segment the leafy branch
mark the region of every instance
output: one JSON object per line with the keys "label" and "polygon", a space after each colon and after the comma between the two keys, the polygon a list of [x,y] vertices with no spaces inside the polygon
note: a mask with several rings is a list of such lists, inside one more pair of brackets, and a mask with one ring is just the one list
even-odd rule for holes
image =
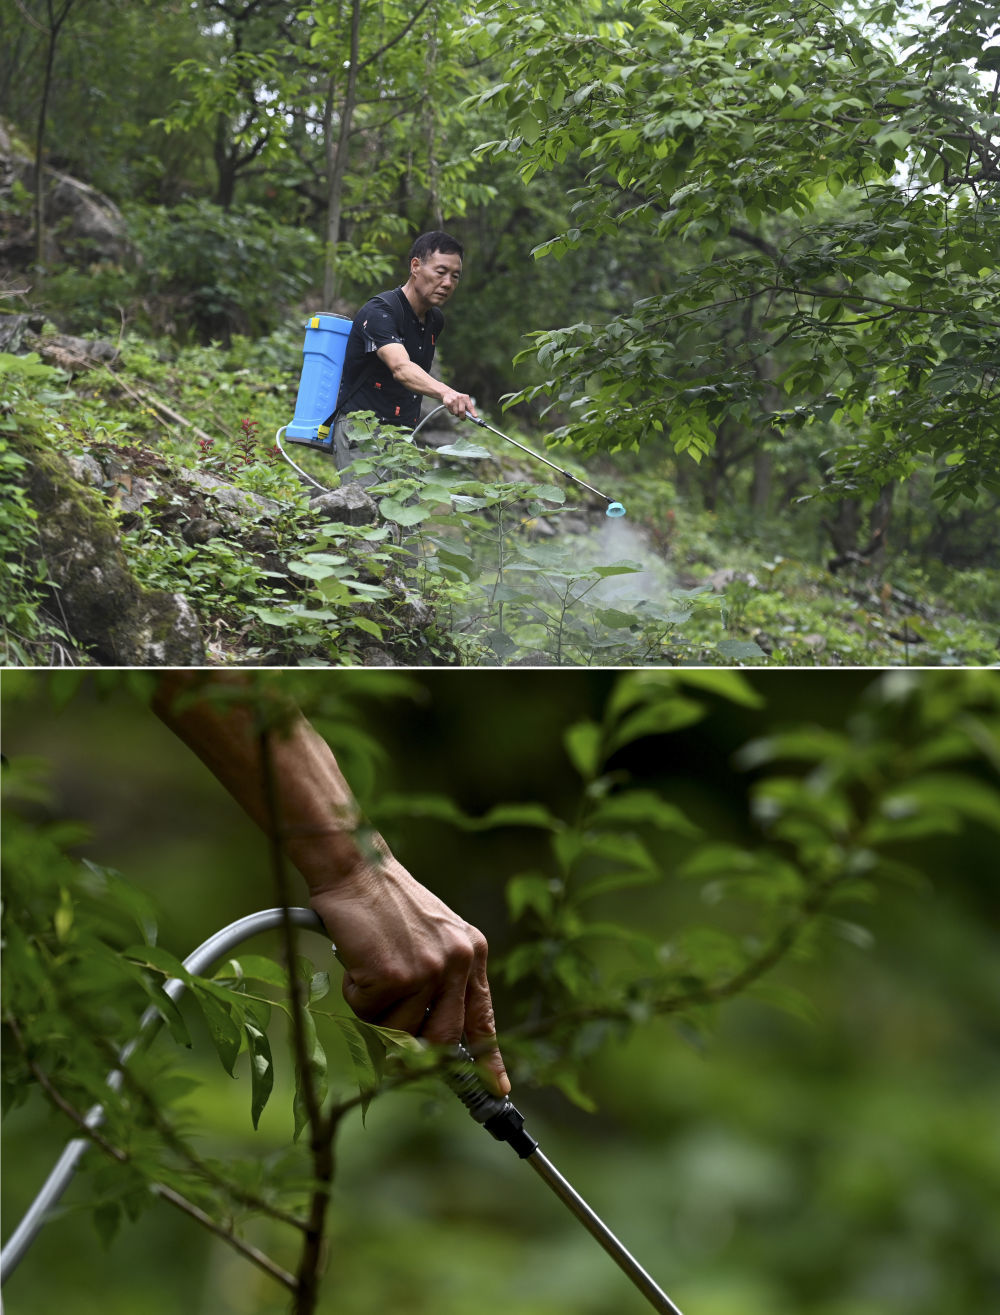
{"label": "leafy branch", "polygon": [[[13,1036],[29,1070],[50,1104],[69,1119],[80,1132],[109,1158],[121,1165],[132,1164],[132,1156],[125,1150],[109,1141],[87,1117],[62,1095],[47,1073],[31,1055],[28,1043],[17,1019],[7,1013],[3,1020]],[[221,1239],[241,1255],[291,1291],[295,1290],[296,1282],[293,1276],[279,1266],[267,1255],[238,1236],[233,1227],[222,1224],[174,1189],[161,1182],[152,1181],[147,1185],[153,1194],[187,1215]]]}

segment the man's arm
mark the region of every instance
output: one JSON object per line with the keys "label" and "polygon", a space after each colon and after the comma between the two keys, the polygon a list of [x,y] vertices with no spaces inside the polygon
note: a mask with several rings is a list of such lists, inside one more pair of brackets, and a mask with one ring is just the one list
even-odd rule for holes
{"label": "man's arm", "polygon": [[[306,880],[312,906],[321,917],[346,968],[342,992],[348,1004],[362,1020],[404,1030],[436,1044],[455,1044],[464,1034],[474,1047],[495,1039],[495,1023],[487,975],[487,940],[418,882],[395,860],[381,836],[364,826],[357,805],[328,745],[302,716],[294,715],[288,728],[268,736],[275,798],[268,799],[261,745],[248,708],[199,700],[177,708],[177,697],[239,680],[220,674],[169,672],[160,678],[153,706],[157,714],[198,756],[262,830],[270,834],[272,810],[280,820],[278,836],[284,851]],[[511,1089],[497,1048],[485,1052],[480,1066],[496,1092],[505,1094]]]}
{"label": "man's arm", "polygon": [[394,342],[378,348],[377,354],[391,371],[395,380],[411,391],[434,398],[444,404],[453,415],[462,418],[468,413],[478,418],[471,396],[455,390],[435,379],[412,360],[402,343]]}

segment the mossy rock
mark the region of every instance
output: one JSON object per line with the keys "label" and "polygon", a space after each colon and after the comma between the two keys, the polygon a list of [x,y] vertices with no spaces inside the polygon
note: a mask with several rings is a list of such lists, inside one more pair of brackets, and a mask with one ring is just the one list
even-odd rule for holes
{"label": "mossy rock", "polygon": [[37,512],[38,554],[44,558],[49,579],[55,587],[53,604],[71,638],[100,666],[178,667],[204,665],[205,647],[194,611],[182,594],[147,589],[131,574],[115,524],[98,494],[76,480],[64,455],[46,450],[39,439],[23,433],[11,436],[14,444],[29,463],[24,481],[29,500]]}

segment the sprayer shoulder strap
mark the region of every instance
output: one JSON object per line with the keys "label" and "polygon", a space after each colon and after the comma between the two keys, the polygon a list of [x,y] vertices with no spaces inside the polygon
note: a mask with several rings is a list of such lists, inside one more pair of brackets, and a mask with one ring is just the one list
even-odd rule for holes
{"label": "sprayer shoulder strap", "polygon": [[[371,351],[368,356],[352,389],[336,407],[320,428],[322,430],[329,430],[335,423],[337,418],[347,404],[370,379],[374,373],[378,359],[377,351]],[[371,299],[381,301],[390,309],[393,316],[394,325],[401,340],[404,338],[404,319],[403,294],[400,288],[395,288],[392,293],[378,295]]]}

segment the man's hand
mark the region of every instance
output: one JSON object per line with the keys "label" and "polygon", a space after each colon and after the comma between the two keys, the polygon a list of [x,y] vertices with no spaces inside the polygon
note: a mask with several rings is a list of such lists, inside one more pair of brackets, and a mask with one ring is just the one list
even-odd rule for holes
{"label": "man's hand", "polygon": [[[454,1045],[464,1036],[472,1049],[495,1040],[495,1022],[487,975],[487,944],[485,938],[418,882],[395,860],[387,856],[380,863],[362,866],[325,889],[313,889],[310,902],[323,921],[346,968],[342,989],[346,1002],[361,1020],[406,1031],[439,1045]],[[478,1058],[482,1075],[495,1094],[506,1095],[511,1089],[499,1051],[494,1045]]]}
{"label": "man's hand", "polygon": [[464,418],[466,413],[478,419],[476,410],[472,400],[469,395],[446,388],[441,395],[441,400],[451,414],[459,418]]}
{"label": "man's hand", "polygon": [[392,856],[381,837],[363,826],[358,807],[328,745],[300,714],[290,715],[290,724],[269,741],[274,797],[266,790],[259,737],[248,707],[193,701],[177,706],[179,696],[224,685],[239,688],[241,677],[230,673],[172,672],[161,677],[154,705],[158,714],[202,760],[256,823],[278,841],[308,883],[312,906],[321,917],[345,965],[344,996],[351,1008],[365,1021],[404,1030],[440,1045],[456,1044],[464,1033],[471,1047],[488,1046],[480,1061],[482,1074],[496,1093],[505,1095],[510,1087],[495,1040],[495,1022],[486,972],[487,946],[484,937],[420,884]]}

